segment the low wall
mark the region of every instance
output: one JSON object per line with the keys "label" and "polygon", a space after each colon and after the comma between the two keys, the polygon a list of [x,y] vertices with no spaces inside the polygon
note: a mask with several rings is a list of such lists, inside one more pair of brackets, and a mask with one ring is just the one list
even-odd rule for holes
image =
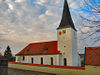
{"label": "low wall", "polygon": [[8,67],[11,68],[20,69],[25,70],[36,71],[41,72],[50,73],[58,75],[100,75],[100,71],[98,70],[100,70],[100,66],[91,66],[87,65],[84,69],[84,67],[75,67],[65,66],[61,66],[47,65],[43,65],[33,64],[21,63],[9,62]]}
{"label": "low wall", "polygon": [[4,59],[0,59],[0,75],[8,75],[8,60],[7,60],[3,58]]}

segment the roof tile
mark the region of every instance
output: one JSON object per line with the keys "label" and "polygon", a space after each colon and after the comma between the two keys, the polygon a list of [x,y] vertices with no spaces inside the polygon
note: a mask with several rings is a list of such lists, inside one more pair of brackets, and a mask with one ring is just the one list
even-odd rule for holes
{"label": "roof tile", "polygon": [[85,64],[88,65],[100,65],[100,47],[86,47],[85,52]]}
{"label": "roof tile", "polygon": [[60,53],[57,49],[57,41],[51,41],[49,42],[34,43],[31,43],[23,49],[23,50],[16,54],[17,55],[29,55],[42,54],[56,54]]}

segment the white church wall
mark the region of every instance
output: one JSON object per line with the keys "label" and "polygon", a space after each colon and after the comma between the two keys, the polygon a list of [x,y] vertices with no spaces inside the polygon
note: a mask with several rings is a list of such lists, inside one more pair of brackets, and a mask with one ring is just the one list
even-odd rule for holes
{"label": "white church wall", "polygon": [[16,56],[16,62],[20,62],[20,56]]}
{"label": "white church wall", "polygon": [[[59,29],[57,30],[58,44],[58,52],[59,50],[61,54],[60,59],[60,65],[64,65],[64,58],[68,59],[67,60],[67,65],[70,66],[80,66],[80,61],[77,49],[77,34],[75,30],[74,30],[70,27],[68,28]],[[66,30],[66,32],[64,35],[63,30]],[[63,34],[59,35],[59,33],[60,32]]]}
{"label": "white church wall", "polygon": [[[32,57],[33,59],[33,64],[41,64],[41,56],[43,59],[43,64],[47,65],[51,65],[51,56],[53,59],[53,65],[59,65],[59,54],[54,54],[56,55],[53,54],[51,55],[25,55],[24,57],[25,57],[24,61],[23,58],[22,60],[23,56],[21,56],[20,55],[21,60],[16,59],[16,62],[28,63],[32,63]],[[16,56],[17,59],[19,56]]]}
{"label": "white church wall", "polygon": [[60,62],[59,60],[59,65],[63,66],[64,65],[63,62],[63,58],[62,53],[59,58]]}
{"label": "white church wall", "polygon": [[[60,61],[60,65],[64,65],[64,58],[68,59],[67,60],[67,64],[68,66],[72,66],[72,41],[71,36],[72,38],[71,33],[71,28],[64,28],[62,29],[58,29],[57,31],[58,35],[57,33],[58,41],[58,51],[60,51],[60,52],[62,56],[63,57],[59,57],[61,58]],[[67,31],[65,32],[67,33],[63,33],[63,30]],[[59,32],[62,32],[61,36],[60,34],[59,36]]]}
{"label": "white church wall", "polygon": [[71,29],[72,39],[72,62],[73,66],[81,66],[81,63],[79,55],[77,49],[77,32],[75,30]]}

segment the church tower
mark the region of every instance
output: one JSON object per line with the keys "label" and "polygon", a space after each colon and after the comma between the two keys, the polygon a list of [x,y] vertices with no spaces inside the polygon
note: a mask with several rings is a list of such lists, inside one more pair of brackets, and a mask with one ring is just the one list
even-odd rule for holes
{"label": "church tower", "polygon": [[70,13],[67,1],[65,0],[64,5],[62,17],[62,19],[58,28],[57,27],[57,32],[58,46],[58,51],[60,51],[61,55],[60,54],[60,59],[59,63],[60,65],[73,66],[80,66],[81,64],[79,63],[81,63],[77,50],[77,31],[73,23]]}

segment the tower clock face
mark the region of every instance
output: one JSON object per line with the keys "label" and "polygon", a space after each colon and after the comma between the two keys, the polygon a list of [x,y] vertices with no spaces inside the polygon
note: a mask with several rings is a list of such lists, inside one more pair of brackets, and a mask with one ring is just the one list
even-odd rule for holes
{"label": "tower clock face", "polygon": [[63,34],[61,33],[63,32],[59,31],[59,35]]}

